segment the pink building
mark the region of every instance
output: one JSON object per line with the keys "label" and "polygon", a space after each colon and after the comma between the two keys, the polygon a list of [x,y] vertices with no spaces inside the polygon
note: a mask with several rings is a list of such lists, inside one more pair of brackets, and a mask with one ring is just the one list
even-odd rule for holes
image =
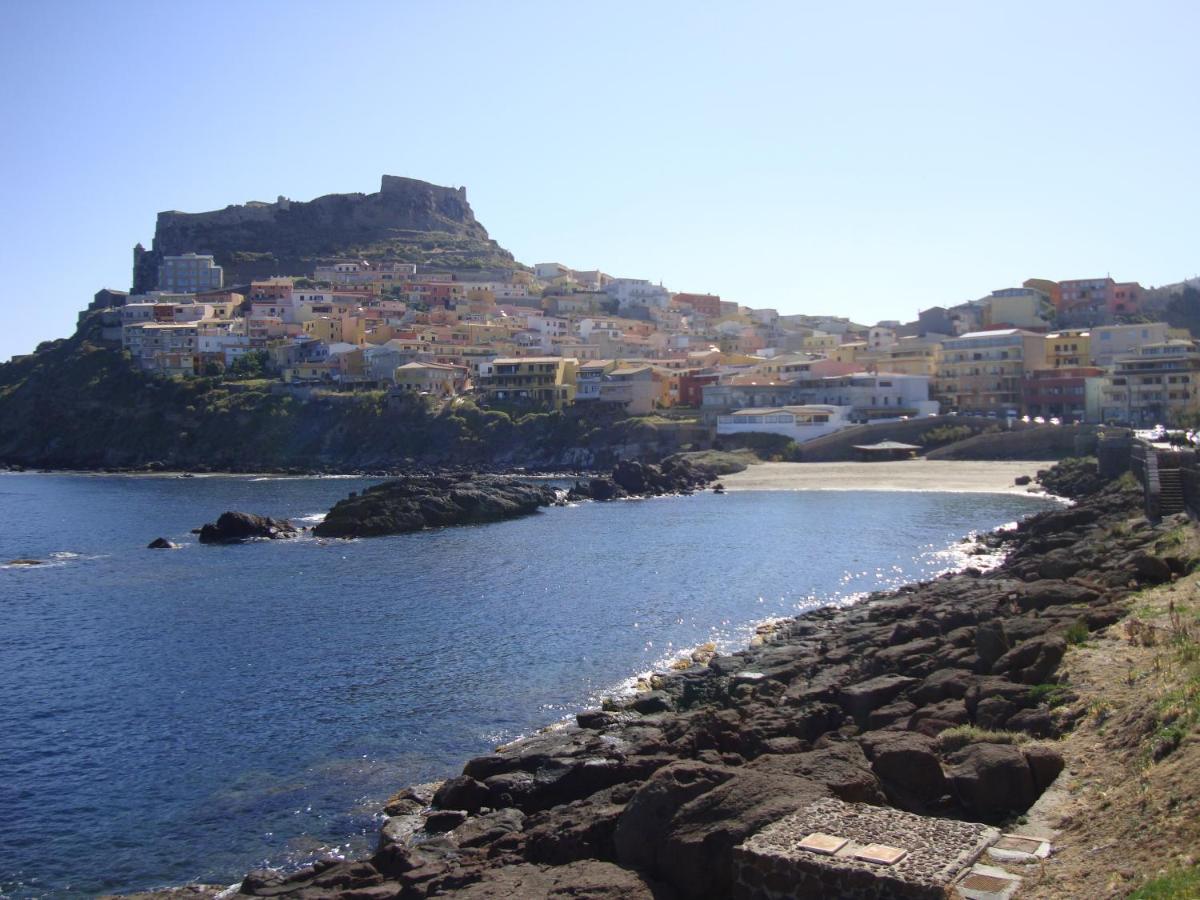
{"label": "pink building", "polygon": [[1112,316],[1129,315],[1139,312],[1143,298],[1143,288],[1136,282],[1118,283],[1109,277],[1103,278],[1060,281],[1061,298],[1059,310],[1063,312],[1087,312]]}

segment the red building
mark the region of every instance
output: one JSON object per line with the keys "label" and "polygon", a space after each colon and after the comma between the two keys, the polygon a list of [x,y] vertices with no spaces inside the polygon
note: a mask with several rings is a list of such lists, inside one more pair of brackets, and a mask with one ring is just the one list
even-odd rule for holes
{"label": "red building", "polygon": [[686,305],[691,307],[694,311],[703,316],[715,318],[721,316],[721,301],[719,295],[703,294],[678,293],[673,296],[673,300],[676,305]]}
{"label": "red building", "polygon": [[679,373],[678,405],[699,408],[702,404],[702,392],[705,385],[718,383],[720,377],[715,373],[709,373],[702,370],[687,370]]}
{"label": "red building", "polygon": [[1027,373],[1022,382],[1022,407],[1027,414],[1033,416],[1058,417],[1064,420],[1084,420],[1086,415],[1086,378],[1103,375],[1105,370],[1095,367],[1075,367],[1071,368],[1038,369]]}

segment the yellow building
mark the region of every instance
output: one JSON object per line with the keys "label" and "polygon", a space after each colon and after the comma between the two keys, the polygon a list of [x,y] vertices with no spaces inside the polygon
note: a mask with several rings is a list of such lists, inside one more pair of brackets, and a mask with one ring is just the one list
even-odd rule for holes
{"label": "yellow building", "polygon": [[363,340],[363,322],[360,318],[345,316],[318,316],[303,323],[304,332],[315,339],[330,343],[343,343],[360,344]]}
{"label": "yellow building", "polygon": [[936,377],[941,361],[942,351],[941,342],[917,338],[906,337],[901,339],[895,344],[883,350],[860,354],[857,359],[868,371]]}
{"label": "yellow building", "polygon": [[504,403],[538,403],[558,409],[574,401],[576,390],[576,378],[578,362],[575,358],[549,357],[510,357],[495,359],[487,373],[481,370],[478,387],[486,399]]}
{"label": "yellow building", "polygon": [[1089,330],[1066,330],[1046,334],[1046,365],[1050,368],[1071,368],[1091,365],[1091,339]]}
{"label": "yellow building", "polygon": [[848,363],[857,362],[860,356],[869,352],[869,345],[864,340],[836,345],[827,351],[822,351],[827,359]]}
{"label": "yellow building", "polygon": [[810,352],[828,353],[837,349],[841,344],[840,335],[817,332],[803,338],[801,345],[803,350]]}
{"label": "yellow building", "polygon": [[1170,340],[1141,347],[1136,355],[1117,358],[1112,374],[1101,388],[1101,415],[1105,421],[1120,421],[1137,425],[1177,424],[1183,416],[1193,416],[1200,411],[1200,353],[1195,342],[1188,340]]}

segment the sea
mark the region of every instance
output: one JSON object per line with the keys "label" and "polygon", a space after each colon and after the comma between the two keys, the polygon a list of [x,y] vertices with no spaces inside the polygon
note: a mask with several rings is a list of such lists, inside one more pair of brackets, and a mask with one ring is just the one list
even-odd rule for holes
{"label": "sea", "polygon": [[[875,492],[736,492],[552,507],[520,520],[352,541],[302,538],[227,546],[200,546],[191,531],[227,510],[245,510],[312,526],[335,501],[376,481],[357,477],[148,476],[0,473],[0,866],[0,897],[83,897],[199,881],[229,884],[254,867],[299,865],[320,856],[359,854],[374,845],[382,802],[399,787],[455,775],[466,760],[630,690],[636,680],[710,640],[726,651],[745,646],[760,623],[824,605],[852,603],[869,591],[927,578],[968,563],[962,538],[1046,508],[1050,500],[1023,495]],[[148,550],[145,545],[160,536],[182,545],[178,550]]]}

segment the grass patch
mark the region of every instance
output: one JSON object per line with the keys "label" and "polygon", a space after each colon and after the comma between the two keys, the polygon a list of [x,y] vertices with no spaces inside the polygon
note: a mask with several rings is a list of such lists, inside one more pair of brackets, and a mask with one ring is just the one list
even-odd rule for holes
{"label": "grass patch", "polygon": [[1071,691],[1063,685],[1047,683],[1032,686],[1030,690],[1030,696],[1035,704],[1045,703],[1049,708],[1056,708],[1067,704],[1074,698]]}
{"label": "grass patch", "polygon": [[960,725],[942,731],[937,738],[938,749],[943,752],[953,752],[971,744],[980,743],[1013,744],[1020,744],[1029,741],[1028,735],[1022,733],[1010,731],[995,731],[984,729],[971,725]]}
{"label": "grass patch", "polygon": [[1085,622],[1079,621],[1071,625],[1066,631],[1064,636],[1067,643],[1071,645],[1081,645],[1086,642],[1090,634]]}
{"label": "grass patch", "polygon": [[1200,866],[1194,866],[1178,870],[1154,879],[1148,882],[1129,895],[1129,900],[1192,900],[1200,896]]}

